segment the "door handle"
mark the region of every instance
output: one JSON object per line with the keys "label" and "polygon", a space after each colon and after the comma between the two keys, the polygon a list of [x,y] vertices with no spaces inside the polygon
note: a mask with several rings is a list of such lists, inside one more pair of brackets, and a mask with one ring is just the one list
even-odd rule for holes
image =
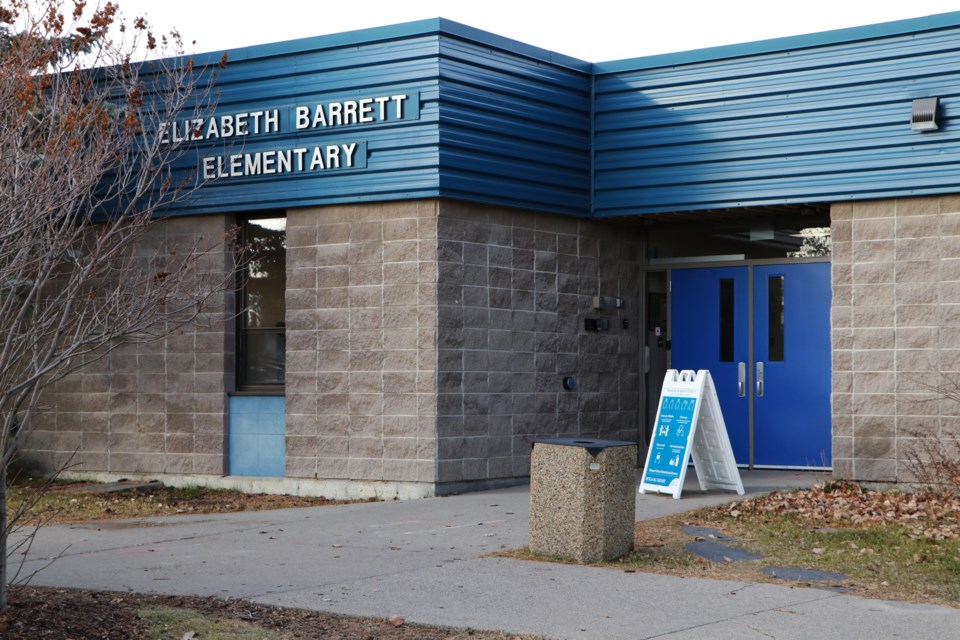
{"label": "door handle", "polygon": [[756,397],[764,397],[764,362],[756,362]]}
{"label": "door handle", "polygon": [[738,382],[737,393],[738,397],[745,397],[746,393],[746,362],[738,362]]}

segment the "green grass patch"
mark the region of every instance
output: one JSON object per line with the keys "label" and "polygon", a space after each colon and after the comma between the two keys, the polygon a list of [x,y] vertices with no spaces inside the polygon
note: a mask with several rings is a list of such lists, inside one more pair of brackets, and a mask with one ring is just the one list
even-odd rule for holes
{"label": "green grass patch", "polygon": [[[708,578],[785,583],[761,573],[761,568],[770,566],[791,567],[845,574],[849,579],[837,584],[864,596],[960,606],[960,539],[931,539],[917,533],[918,525],[876,523],[858,524],[842,523],[838,526],[820,526],[793,514],[765,514],[747,513],[734,517],[719,509],[705,509],[677,516],[637,523],[634,553],[608,566],[629,570]],[[738,540],[733,545],[763,556],[762,560],[739,562],[711,562],[689,552],[684,545],[695,540],[682,530],[687,525],[714,527]]]}
{"label": "green grass patch", "polygon": [[917,536],[911,527],[898,524],[874,524],[859,528],[812,528],[796,516],[782,516],[774,521],[725,523],[725,527],[748,547],[764,556],[763,565],[790,566],[842,573],[849,576],[848,586],[855,591],[865,591],[875,596],[906,600],[935,601],[955,605],[960,603],[960,540],[933,540]]}
{"label": "green grass patch", "polygon": [[[960,606],[960,496],[947,492],[906,493],[895,490],[884,491],[868,490],[852,484],[835,482],[792,492],[775,492],[769,495],[635,524],[634,552],[621,559],[601,566],[620,570],[749,582],[765,582],[794,585],[798,583],[770,577],[761,571],[765,567],[784,567],[844,574],[848,579],[835,583],[799,583],[804,586],[841,586],[856,594],[877,598]],[[761,560],[713,562],[687,551],[686,545],[697,540],[683,531],[686,526],[710,527],[736,539],[725,543],[763,556]],[[495,555],[531,560],[556,561],[523,549]]]}
{"label": "green grass patch", "polygon": [[243,621],[219,619],[190,609],[170,608],[147,608],[140,610],[139,615],[146,625],[145,636],[146,640],[181,640],[186,637],[207,640],[293,640],[294,636],[275,632]]}

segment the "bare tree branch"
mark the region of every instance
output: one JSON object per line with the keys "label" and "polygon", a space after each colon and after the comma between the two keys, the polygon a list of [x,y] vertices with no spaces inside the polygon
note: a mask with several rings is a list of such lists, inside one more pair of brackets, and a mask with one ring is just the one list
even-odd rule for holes
{"label": "bare tree branch", "polygon": [[[32,424],[44,390],[78,369],[94,363],[124,343],[159,340],[179,328],[217,320],[224,309],[210,306],[211,297],[231,285],[222,271],[206,272],[202,258],[212,252],[222,253],[229,237],[197,238],[188,246],[147,245],[161,216],[170,214],[195,188],[195,172],[184,163],[187,146],[167,143],[159,133],[169,121],[202,117],[212,106],[212,70],[196,68],[192,59],[183,55],[181,38],[176,31],[158,40],[140,17],[126,24],[111,1],[90,9],[80,0],[0,0],[0,473],[4,478]],[[0,482],[0,614],[6,607],[6,540],[25,511],[7,513],[4,483]],[[146,51],[151,59],[134,62],[136,51]]]}

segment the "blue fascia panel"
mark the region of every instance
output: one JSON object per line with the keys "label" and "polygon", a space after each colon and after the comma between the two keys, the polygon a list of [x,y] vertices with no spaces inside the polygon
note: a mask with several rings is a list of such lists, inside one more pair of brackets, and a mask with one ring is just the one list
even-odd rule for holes
{"label": "blue fascia panel", "polygon": [[589,216],[589,170],[590,76],[582,71],[505,52],[491,53],[489,49],[472,41],[447,37],[440,44],[440,190],[443,197],[455,198],[572,215]]}
{"label": "blue fascia panel", "polygon": [[[214,118],[269,111],[281,124],[250,135],[192,141],[174,167],[177,180],[204,182],[186,201],[177,202],[174,215],[257,210],[428,196],[439,192],[439,112],[438,45],[437,36],[414,35],[408,40],[357,41],[347,48],[337,36],[327,41],[330,46],[312,48],[283,44],[268,49],[275,57],[253,56],[231,61],[218,75],[216,87],[219,98]],[[341,157],[350,156],[351,164],[328,170],[323,163],[308,163],[312,170],[305,170],[305,158],[320,148],[325,155],[330,147],[341,147]],[[369,122],[337,123],[327,107],[333,104],[358,106],[363,101]],[[257,164],[261,158],[296,153],[295,170],[281,174],[268,172]],[[305,109],[311,118],[320,104],[330,126],[298,126],[298,117]],[[223,171],[236,156],[255,170],[233,172]],[[392,99],[381,105],[371,100],[404,94],[402,115]],[[234,175],[210,180],[204,178],[225,173]],[[180,131],[190,131],[189,123],[181,122]],[[202,122],[204,130],[210,127],[210,117]],[[404,28],[390,33],[403,34]]]}
{"label": "blue fascia panel", "polygon": [[914,60],[923,60],[932,53],[956,52],[960,47],[954,27],[946,27],[935,32],[897,36],[883,40],[883,49],[878,49],[876,41],[861,41],[793,51],[693,63],[673,67],[627,70],[617,73],[596,76],[596,86],[598,94],[630,93],[638,90],[655,91],[685,85],[698,85],[722,78],[728,81],[742,80],[757,82],[763,79],[806,71],[820,71],[824,69],[856,67],[868,56],[873,63],[882,62],[895,66],[900,60],[907,64]]}
{"label": "blue fascia panel", "polygon": [[780,38],[730,45],[726,45],[668,54],[662,54],[593,64],[592,71],[594,75],[610,74],[723,60],[764,54],[779,53],[829,45],[849,43],[960,26],[960,12],[950,12],[923,17]]}
{"label": "blue fascia panel", "polygon": [[[957,192],[960,161],[960,136],[956,129],[960,73],[960,13],[939,20],[937,30],[901,34],[902,28],[931,24],[927,21],[907,21],[894,28],[871,31],[888,35],[802,50],[692,63],[674,68],[634,69],[596,79],[594,213],[599,217],[675,211]],[[909,123],[912,99],[930,96],[940,97],[939,131],[923,133],[911,130]]]}
{"label": "blue fascia panel", "polygon": [[[171,215],[283,208],[354,202],[462,195],[462,189],[443,189],[440,156],[445,144],[461,159],[452,173],[473,172],[504,205],[568,212],[570,202],[580,202],[583,198],[534,197],[530,194],[546,194],[540,183],[562,185],[558,192],[567,192],[572,183],[587,193],[590,64],[442,19],[430,20],[228,51],[226,68],[217,72],[218,115],[279,109],[284,125],[281,130],[229,141],[199,141],[175,167],[179,179],[221,174],[232,157],[304,150],[332,144],[357,145],[364,158],[349,168],[311,174],[300,171],[283,175],[237,175],[207,182]],[[397,93],[418,97],[418,117],[366,126],[341,127],[331,130],[302,130],[291,127],[295,107]],[[501,146],[502,167],[491,168],[491,156],[479,150],[484,144]],[[217,53],[197,61],[212,65],[221,59]],[[521,187],[515,176],[526,174],[532,187]],[[537,162],[543,153],[555,156],[555,162]]]}
{"label": "blue fascia panel", "polygon": [[[317,52],[329,49],[338,49],[413,38],[420,36],[438,34],[442,29],[442,23],[447,22],[439,18],[434,18],[391,25],[316,36],[285,41],[229,49],[226,51],[228,63],[288,56],[308,52]],[[220,61],[224,51],[197,54],[193,57],[199,65],[215,65]]]}
{"label": "blue fascia panel", "polygon": [[[365,152],[362,166],[312,175],[240,177],[206,185],[177,215],[428,197],[447,197],[575,215],[604,217],[646,212],[911,194],[915,192],[901,180],[875,180],[896,163],[928,169],[938,177],[918,182],[917,190],[958,190],[944,180],[960,142],[954,134],[960,90],[960,12],[903,21],[696,51],[592,65],[440,18],[229,51],[229,65],[218,75],[219,114],[270,108],[292,110],[293,106],[405,92],[418,99],[418,117],[373,125],[312,131],[289,129],[235,142],[234,150],[247,153],[356,141]],[[921,134],[909,130],[909,103],[914,97],[940,96],[941,131]],[[201,155],[212,153],[213,146],[202,142],[196,148]],[[180,178],[189,174],[189,163],[178,166]]]}
{"label": "blue fascia panel", "polygon": [[560,67],[564,67],[580,73],[589,74],[593,67],[591,63],[566,55],[541,48],[445,19],[440,19],[442,31],[449,35],[484,46],[488,46]]}
{"label": "blue fascia panel", "polygon": [[[284,56],[294,54],[415,38],[419,36],[447,35],[552,64],[589,73],[593,65],[588,62],[501,36],[447,19],[438,17],[379,27],[361,29],[338,33],[231,49],[226,51],[228,61],[243,61]],[[224,52],[209,52],[193,56],[199,65],[217,65]]]}

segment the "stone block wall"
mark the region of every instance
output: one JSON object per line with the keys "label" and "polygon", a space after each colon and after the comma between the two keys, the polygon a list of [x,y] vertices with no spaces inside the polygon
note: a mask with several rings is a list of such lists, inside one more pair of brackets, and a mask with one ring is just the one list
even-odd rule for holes
{"label": "stone block wall", "polygon": [[[445,200],[318,207],[287,212],[287,477],[451,484],[528,476],[532,439],[563,435],[637,440],[639,394],[639,241],[623,229],[586,221]],[[612,329],[596,333],[583,331],[584,316],[607,317]],[[595,313],[591,303],[598,293],[608,299],[608,309]],[[575,392],[563,391],[560,380],[568,374],[578,380]],[[623,310],[613,308],[614,297],[628,300]]]}
{"label": "stone block wall", "polygon": [[881,481],[911,481],[904,464],[917,435],[954,439],[960,437],[960,404],[936,390],[941,383],[956,393],[960,368],[960,196],[940,196],[834,204],[831,210],[833,247],[832,268],[833,304],[832,308],[833,388],[832,399],[834,476],[841,478]]}
{"label": "stone block wall", "polygon": [[[233,337],[222,322],[223,310],[233,308],[233,292],[221,291],[206,302],[201,324],[154,342],[123,343],[49,389],[42,398],[40,410],[22,450],[25,463],[43,470],[61,469],[69,463],[72,472],[223,474],[225,461],[225,387],[233,381]],[[168,251],[183,251],[197,244],[211,246],[223,241],[229,221],[223,216],[173,218],[154,226],[138,248],[143,261]],[[200,258],[195,275],[198,288],[201,282],[232,284],[230,252],[214,251]]]}
{"label": "stone block wall", "polygon": [[[438,220],[437,435],[439,483],[457,483],[528,476],[532,443],[536,438],[577,436],[638,442],[639,430],[639,284],[640,236],[625,226],[453,201],[441,201]],[[611,323],[608,331],[584,331],[584,317],[603,317]],[[561,388],[564,376],[574,376],[578,385],[572,392]],[[593,297],[604,296],[608,306],[600,312],[593,310]],[[614,298],[624,297],[624,309],[615,309]]]}
{"label": "stone block wall", "polygon": [[437,201],[429,200],[309,208],[287,211],[287,345],[286,394],[287,476],[300,478],[433,483],[436,477],[436,239]]}
{"label": "stone block wall", "polygon": [[[285,475],[287,479],[421,484],[430,487],[528,477],[533,439],[570,436],[635,441],[639,439],[640,348],[639,287],[641,234],[623,226],[454,201],[426,200],[303,208],[287,212]],[[77,471],[219,475],[226,471],[226,397],[234,388],[234,322],[221,320],[213,326],[191,330],[154,343],[122,345],[58,385],[46,398],[47,406],[28,445],[34,460],[60,465],[76,450]],[[144,254],[191,242],[198,236],[221,237],[229,220],[224,215],[165,220],[143,246]],[[224,277],[231,257],[225,252],[205,258],[204,271]],[[586,316],[606,319],[610,329],[596,332],[583,329]],[[211,312],[235,308],[232,291],[214,301]],[[577,380],[574,391],[561,388],[565,375]],[[592,308],[598,294],[607,300],[604,310]]]}

